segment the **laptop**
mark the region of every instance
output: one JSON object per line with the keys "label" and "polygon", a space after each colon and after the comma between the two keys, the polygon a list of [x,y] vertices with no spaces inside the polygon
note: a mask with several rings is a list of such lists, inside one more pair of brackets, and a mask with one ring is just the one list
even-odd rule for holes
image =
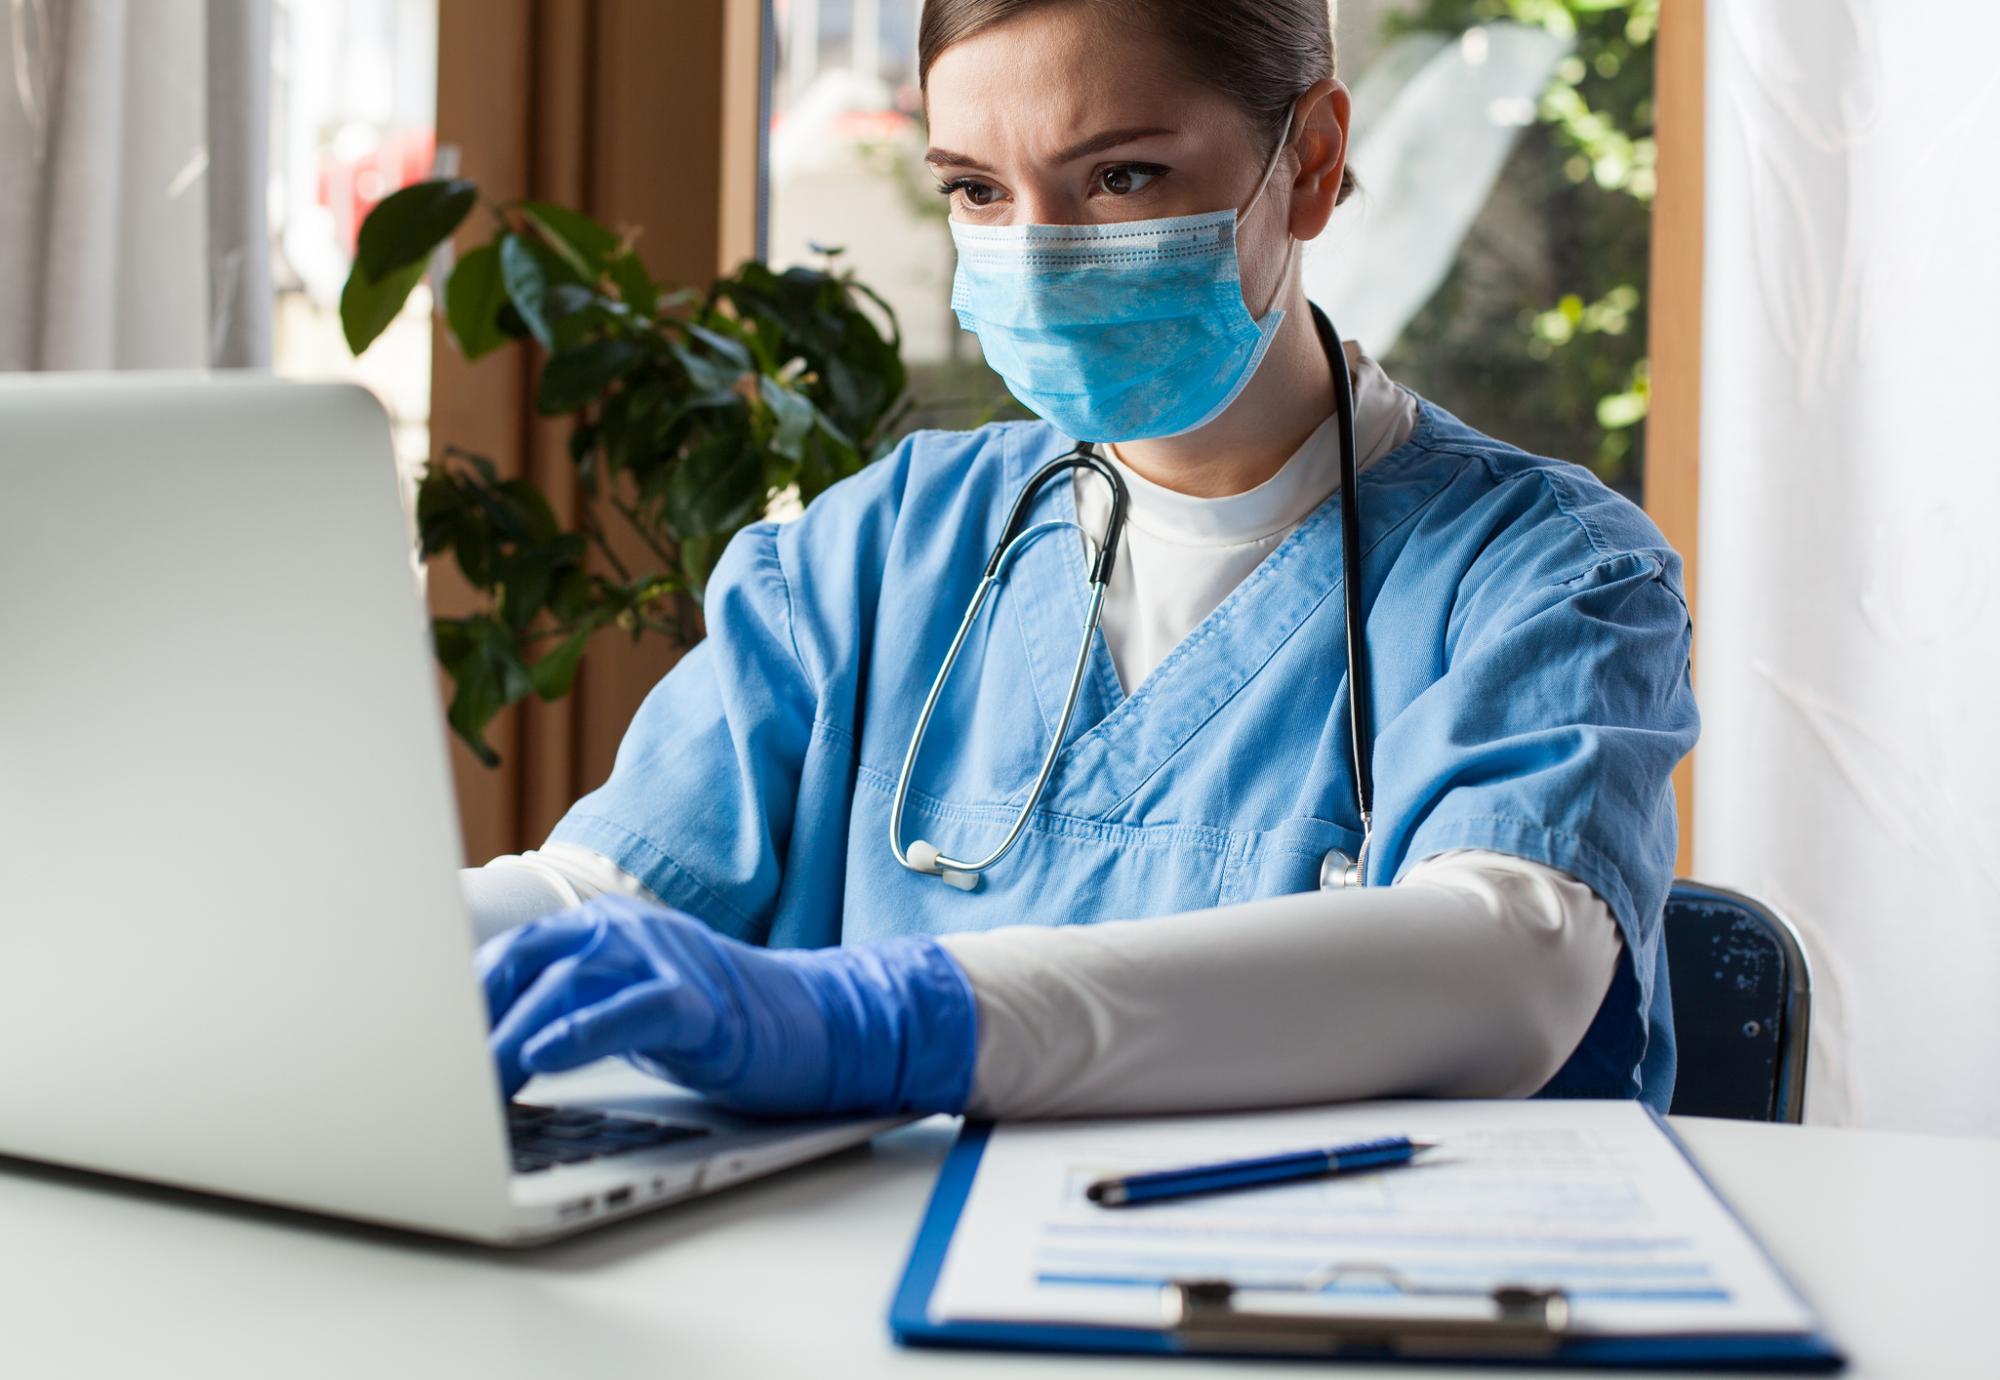
{"label": "laptop", "polygon": [[485,1006],[473,972],[474,933],[456,884],[460,842],[427,623],[385,413],[365,390],[243,376],[0,376],[0,1154],[485,1243],[519,1245],[557,1238],[854,1146],[908,1118],[777,1123],[740,1118],[615,1061],[530,1083],[507,1105],[487,1052]]}

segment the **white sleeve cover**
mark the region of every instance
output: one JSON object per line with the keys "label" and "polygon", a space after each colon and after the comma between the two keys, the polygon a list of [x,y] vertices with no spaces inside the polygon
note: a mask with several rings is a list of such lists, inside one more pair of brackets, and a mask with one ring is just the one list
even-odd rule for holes
{"label": "white sleeve cover", "polygon": [[461,869],[460,889],[473,922],[476,941],[481,943],[499,933],[551,913],[574,906],[603,893],[625,894],[658,905],[658,899],[640,882],[607,857],[579,846],[554,841],[537,850],[497,857],[482,867]]}
{"label": "white sleeve cover", "polygon": [[1614,917],[1588,886],[1564,873],[1523,859],[1477,850],[1456,850],[1422,861],[1394,887],[1297,894],[1161,918],[1058,927],[1024,926],[939,936],[974,988],[979,1024],[970,1114],[995,1118],[1218,1110],[1388,1096],[1526,1096],[1551,1078],[1579,1044],[1609,988],[1623,943]]}

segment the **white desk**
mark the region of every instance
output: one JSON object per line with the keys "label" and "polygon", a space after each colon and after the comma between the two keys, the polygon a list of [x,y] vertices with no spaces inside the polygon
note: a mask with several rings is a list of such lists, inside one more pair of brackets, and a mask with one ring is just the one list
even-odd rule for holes
{"label": "white desk", "polygon": [[[885,1307],[954,1123],[935,1118],[830,1161],[529,1254],[498,1254],[0,1161],[0,1375],[30,1380],[82,1377],[283,1377],[674,1378],[1015,1376],[1082,1377],[1253,1375],[1269,1380],[1292,1369],[1268,1364],[896,1350],[886,1334]],[[1993,1316],[2000,1307],[2000,1143],[1685,1120],[1678,1126],[1706,1168],[1793,1273],[1855,1360],[1849,1375],[1911,1380],[2000,1374]],[[1325,1375],[1468,1376],[1475,1371],[1346,1366]]]}

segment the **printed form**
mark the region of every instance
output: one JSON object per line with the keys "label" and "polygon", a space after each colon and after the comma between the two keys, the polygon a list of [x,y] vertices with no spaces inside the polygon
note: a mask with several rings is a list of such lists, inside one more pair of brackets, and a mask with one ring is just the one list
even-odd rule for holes
{"label": "printed form", "polygon": [[[1163,1285],[1176,1280],[1225,1279],[1256,1293],[1244,1306],[1307,1307],[1320,1312],[1450,1314],[1506,1285],[1561,1288],[1569,1296],[1572,1333],[1620,1336],[1807,1331],[1812,1312],[1645,1108],[1630,1102],[1433,1101],[1365,1104],[1239,1115],[1013,1124],[993,1128],[929,1305],[936,1322],[1005,1321],[1160,1327]],[[1440,1144],[1411,1166],[1131,1207],[1104,1208],[1087,1201],[1085,1189],[1098,1178],[1405,1134]]]}

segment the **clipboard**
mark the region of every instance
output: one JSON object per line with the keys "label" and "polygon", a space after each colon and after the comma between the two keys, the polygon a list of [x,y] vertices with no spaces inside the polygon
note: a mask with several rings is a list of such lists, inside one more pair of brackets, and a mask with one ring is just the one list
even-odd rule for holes
{"label": "clipboard", "polygon": [[[1564,1368],[1597,1367],[1736,1369],[1823,1373],[1843,1368],[1847,1358],[1824,1333],[1677,1335],[1587,1335],[1571,1332],[1569,1303],[1558,1289],[1502,1287],[1485,1296],[1457,1295],[1435,1316],[1353,1313],[1316,1317],[1306,1310],[1258,1306],[1267,1289],[1244,1290],[1222,1280],[1181,1279],[1164,1291],[1158,1327],[933,1319],[929,1306],[992,1133],[992,1123],[968,1121],[943,1164],[892,1302],[889,1318],[892,1335],[901,1346],[1240,1357],[1281,1356],[1357,1361],[1458,1362]],[[1649,1115],[1706,1188],[1749,1235],[1771,1270],[1791,1288],[1790,1281],[1657,1112]]]}

